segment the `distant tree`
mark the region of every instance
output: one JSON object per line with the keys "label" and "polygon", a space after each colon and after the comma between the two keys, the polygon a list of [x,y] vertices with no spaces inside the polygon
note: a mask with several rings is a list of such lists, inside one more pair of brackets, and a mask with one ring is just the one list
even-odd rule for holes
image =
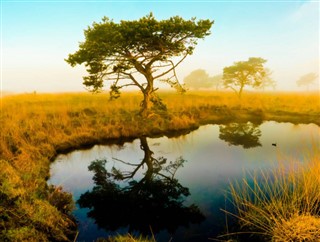
{"label": "distant tree", "polygon": [[209,82],[212,83],[212,86],[215,87],[216,90],[219,90],[223,84],[223,80],[222,77],[224,76],[220,75],[217,75],[209,78]]}
{"label": "distant tree", "polygon": [[299,87],[302,86],[306,86],[307,88],[307,90],[309,90],[309,86],[314,83],[318,76],[314,73],[309,73],[305,75],[300,77],[300,79],[296,82]]}
{"label": "distant tree", "polygon": [[258,89],[264,90],[269,87],[271,87],[274,91],[276,87],[276,82],[273,78],[272,80],[271,74],[272,76],[272,71],[270,69],[266,68],[265,69],[265,75],[263,79],[262,77],[261,84],[255,88]]}
{"label": "distant tree", "polygon": [[205,70],[201,69],[197,69],[197,70],[192,71],[188,76],[184,78],[184,83],[187,88],[195,89],[197,90],[201,88],[209,88],[213,86],[213,82],[211,82],[208,74]]}
{"label": "distant tree", "polygon": [[218,75],[211,77],[208,74],[205,70],[201,69],[197,69],[197,70],[192,71],[188,76],[184,78],[184,83],[187,88],[189,88],[197,90],[201,88],[210,88],[214,87],[217,91],[223,83],[222,76],[223,75]]}
{"label": "distant tree", "polygon": [[223,79],[225,88],[230,88],[235,91],[239,98],[241,98],[242,92],[245,86],[259,87],[261,85],[262,81],[266,76],[266,72],[263,65],[266,61],[265,59],[252,57],[246,61],[242,61],[236,62],[231,66],[223,68]]}
{"label": "distant tree", "polygon": [[251,148],[258,146],[261,146],[259,139],[261,135],[261,131],[259,128],[259,124],[254,124],[250,122],[246,122],[248,123],[231,123],[224,125],[220,125],[219,128],[220,132],[219,137],[220,139],[225,141],[226,142],[230,145],[239,146],[241,146],[246,149]]}
{"label": "distant tree", "polygon": [[187,56],[192,54],[197,44],[198,39],[202,39],[209,35],[213,21],[207,20],[198,20],[197,22],[195,17],[190,20],[185,20],[178,16],[172,17],[166,20],[157,21],[152,13],[138,20],[130,21],[123,20],[119,23],[114,22],[105,16],[100,23],[95,23],[84,32],[85,36],[85,42],[80,43],[79,50],[69,56],[66,60],[71,66],[84,63],[87,68],[88,76],[84,77],[84,85],[94,92],[101,90],[104,85],[104,81],[111,81],[110,94],[112,99],[120,97],[120,89],[127,86],[135,86],[139,88],[142,93],[144,98],[141,105],[141,114],[146,117],[152,107],[165,107],[155,93],[157,89],[153,86],[156,80],[165,82],[180,91],[184,91],[178,80],[175,71],[176,68]]}

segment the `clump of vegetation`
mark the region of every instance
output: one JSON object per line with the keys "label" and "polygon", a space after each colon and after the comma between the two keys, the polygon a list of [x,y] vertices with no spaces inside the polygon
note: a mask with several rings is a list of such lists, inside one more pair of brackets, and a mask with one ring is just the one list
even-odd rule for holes
{"label": "clump of vegetation", "polygon": [[[235,213],[226,212],[237,218],[241,228],[241,233],[255,234],[263,238],[268,241],[282,242],[287,241],[319,241],[320,239],[320,171],[320,152],[317,145],[314,149],[313,154],[306,157],[304,161],[285,161],[276,169],[270,172],[263,171],[249,176],[241,182],[236,183],[232,183],[230,191],[233,203],[236,209]],[[290,165],[285,163],[291,162]]]}
{"label": "clump of vegetation", "polygon": [[305,241],[303,242],[312,241],[320,241],[320,217],[312,215],[306,214],[300,215],[302,214],[296,214],[289,219],[282,222],[282,224],[278,224],[274,227],[273,232],[272,240],[277,242],[298,241]]}
{"label": "clump of vegetation", "polygon": [[112,237],[106,238],[108,239],[103,239],[101,238],[96,241],[98,242],[155,242],[157,241],[153,238],[147,238],[142,236],[136,237],[135,237],[130,234],[126,234],[128,235],[119,235]]}

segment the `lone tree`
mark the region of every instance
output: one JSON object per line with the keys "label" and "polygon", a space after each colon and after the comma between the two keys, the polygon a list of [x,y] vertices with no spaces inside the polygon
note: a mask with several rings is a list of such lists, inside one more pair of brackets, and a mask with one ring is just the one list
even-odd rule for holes
{"label": "lone tree", "polygon": [[198,20],[197,22],[195,17],[190,20],[185,20],[178,16],[172,17],[166,20],[157,21],[151,12],[150,14],[138,20],[130,21],[121,20],[120,23],[116,23],[105,16],[100,23],[95,23],[84,32],[85,36],[85,41],[79,44],[79,50],[69,56],[66,60],[71,66],[84,63],[87,68],[88,76],[85,76],[83,84],[91,91],[96,92],[100,91],[104,85],[104,81],[111,81],[110,98],[118,98],[120,95],[120,89],[127,86],[135,86],[139,88],[143,95],[143,100],[141,104],[141,114],[146,117],[153,106],[158,107],[165,107],[155,93],[157,89],[153,86],[156,80],[168,83],[171,87],[175,88],[179,91],[184,91],[177,78],[175,69],[187,56],[192,54],[196,45],[198,39],[202,39],[209,34],[213,21],[207,20]]}
{"label": "lone tree", "polygon": [[307,86],[307,90],[309,90],[309,86],[314,83],[318,76],[314,73],[309,73],[305,75],[300,77],[300,79],[296,82],[299,87],[302,86]]}
{"label": "lone tree", "polygon": [[230,88],[235,91],[239,98],[241,98],[242,93],[244,86],[251,86],[255,88],[260,86],[266,77],[266,71],[263,65],[266,61],[265,59],[252,57],[246,61],[242,61],[236,62],[231,66],[223,68],[223,79],[225,88]]}

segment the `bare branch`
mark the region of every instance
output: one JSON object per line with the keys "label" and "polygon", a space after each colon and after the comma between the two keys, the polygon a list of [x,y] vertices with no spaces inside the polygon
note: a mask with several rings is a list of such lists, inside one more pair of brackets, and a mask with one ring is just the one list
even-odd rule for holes
{"label": "bare branch", "polygon": [[127,165],[131,166],[135,166],[135,167],[140,165],[138,164],[134,164],[127,162],[124,161],[114,157],[112,157],[112,159],[120,162]]}
{"label": "bare branch", "polygon": [[188,55],[188,53],[186,53],[180,61],[179,61],[174,65],[173,66],[173,67],[166,71],[154,77],[154,79],[156,79],[163,76],[167,74],[178,66]]}

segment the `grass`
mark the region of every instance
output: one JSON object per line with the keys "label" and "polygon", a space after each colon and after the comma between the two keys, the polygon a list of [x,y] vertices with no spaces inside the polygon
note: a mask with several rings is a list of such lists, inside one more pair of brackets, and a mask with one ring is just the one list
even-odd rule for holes
{"label": "grass", "polygon": [[120,142],[143,135],[171,135],[175,133],[196,128],[203,124],[212,123],[226,123],[232,121],[260,121],[266,120],[283,121],[297,123],[315,123],[320,125],[320,117],[319,93],[244,93],[241,103],[233,93],[225,92],[189,92],[183,96],[172,92],[164,92],[159,94],[168,108],[168,113],[158,113],[143,120],[138,114],[142,97],[139,93],[124,93],[121,98],[109,102],[106,94],[93,95],[89,93],[57,94],[31,94],[9,95],[2,97],[0,123],[1,130],[0,145],[0,167],[1,171],[0,180],[0,241],[40,241],[60,241],[73,240],[75,233],[74,223],[70,214],[73,206],[67,206],[70,202],[70,197],[61,190],[48,187],[46,182],[49,176],[50,162],[60,153],[97,144],[106,144],[110,142]]}
{"label": "grass", "polygon": [[263,171],[253,174],[249,174],[240,182],[231,183],[230,192],[236,212],[226,212],[236,217],[240,226],[240,231],[234,233],[239,235],[244,233],[256,235],[256,239],[261,238],[265,241],[281,242],[290,241],[299,242],[320,241],[320,156],[319,143],[316,143],[312,152],[306,155],[305,159],[301,161],[290,158],[281,162],[278,168],[271,171]]}
{"label": "grass", "polygon": [[126,234],[128,235],[119,235],[105,239],[101,238],[96,241],[99,242],[155,242],[157,241],[153,238],[147,238],[142,236],[136,237],[135,237],[130,234]]}

